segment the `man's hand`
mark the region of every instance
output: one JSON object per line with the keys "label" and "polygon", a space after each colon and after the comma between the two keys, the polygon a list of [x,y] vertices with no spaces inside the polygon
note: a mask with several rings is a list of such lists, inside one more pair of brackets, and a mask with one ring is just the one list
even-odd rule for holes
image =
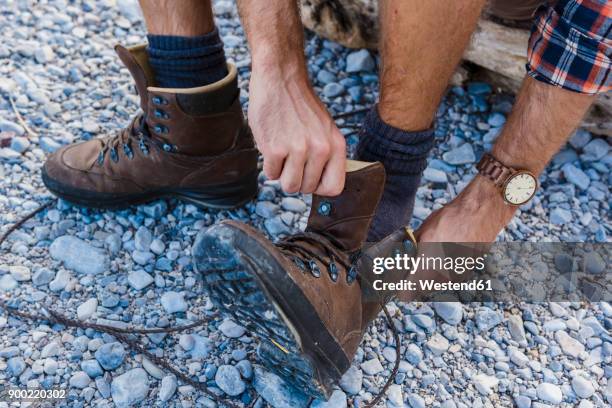
{"label": "man's hand", "polygon": [[265,72],[254,71],[250,84],[249,122],[255,139],[264,159],[264,171],[267,177],[274,180],[278,178],[284,191],[289,192],[315,193],[326,196],[334,196],[340,194],[344,186],[346,151],[344,138],[331,117],[312,89],[304,75],[291,75],[287,78],[283,72],[272,69]]}
{"label": "man's hand", "polygon": [[480,176],[476,176],[474,180],[453,200],[442,208],[432,213],[415,233],[419,242],[426,242],[489,243],[494,241],[497,235],[510,221],[516,211],[517,207],[505,204],[500,193],[490,181]]}

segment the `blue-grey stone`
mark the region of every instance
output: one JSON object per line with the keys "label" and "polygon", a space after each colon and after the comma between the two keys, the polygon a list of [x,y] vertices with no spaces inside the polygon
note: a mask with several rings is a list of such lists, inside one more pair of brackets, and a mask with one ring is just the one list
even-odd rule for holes
{"label": "blue-grey stone", "polygon": [[246,384],[242,379],[240,373],[237,368],[231,365],[221,365],[217,370],[215,377],[215,382],[219,388],[229,396],[237,396],[244,392],[246,388]]}
{"label": "blue-grey stone", "polygon": [[476,160],[475,154],[471,144],[465,143],[459,147],[447,152],[443,154],[443,160],[450,164],[455,165],[474,163]]}
{"label": "blue-grey stone", "polygon": [[137,230],[134,237],[135,241],[135,248],[140,251],[146,252],[149,251],[150,247],[153,237],[151,231],[147,228],[141,225]]}
{"label": "blue-grey stone", "polygon": [[81,368],[89,377],[94,378],[101,376],[104,373],[98,361],[94,359],[90,359],[92,360],[85,360],[81,362]]}
{"label": "blue-grey stone", "polygon": [[487,307],[483,307],[478,310],[476,314],[475,320],[478,328],[482,331],[487,331],[500,324],[502,320],[502,318],[499,313]]}
{"label": "blue-grey stone", "polygon": [[234,366],[237,368],[241,375],[244,379],[250,379],[253,375],[253,368],[251,362],[247,360],[241,360]]}
{"label": "blue-grey stone", "polygon": [[409,394],[408,395],[408,402],[411,408],[424,408],[426,407],[424,399],[419,395],[415,393],[411,393]]}
{"label": "blue-grey stone", "polygon": [[50,256],[55,259],[63,262],[65,267],[81,274],[95,275],[107,271],[110,263],[108,255],[103,251],[73,236],[64,235],[54,240],[49,249]]}
{"label": "blue-grey stone", "polygon": [[342,389],[350,395],[354,395],[358,394],[362,387],[363,378],[363,374],[361,370],[355,366],[351,366],[344,374],[341,378],[339,384]]}
{"label": "blue-grey stone", "polygon": [[517,395],[514,399],[517,408],[530,408],[531,406],[531,400],[529,397],[521,395]]}
{"label": "blue-grey stone", "polygon": [[45,285],[52,281],[55,276],[55,272],[49,269],[50,268],[41,267],[33,274],[32,279],[33,284],[37,286]]}
{"label": "blue-grey stone", "polygon": [[495,113],[490,114],[487,120],[487,122],[490,126],[495,127],[500,127],[504,125],[506,121],[506,117],[502,114],[497,112],[493,112]]}
{"label": "blue-grey stone", "polygon": [[486,83],[482,82],[472,82],[468,84],[467,89],[468,93],[472,95],[487,95],[491,93],[492,89],[490,85]]}
{"label": "blue-grey stone", "polygon": [[9,274],[6,274],[0,277],[0,291],[10,291],[14,289],[18,286],[18,283],[13,276]]}
{"label": "blue-grey stone", "polygon": [[148,286],[154,282],[154,278],[149,274],[143,270],[138,270],[129,273],[127,278],[130,285],[132,287],[136,290],[141,290]]}
{"label": "blue-grey stone", "polygon": [[161,384],[159,390],[158,397],[161,402],[165,402],[169,401],[176,391],[177,387],[177,381],[175,375],[167,375],[162,378]]}
{"label": "blue-grey stone", "polygon": [[345,88],[340,84],[335,82],[331,82],[324,86],[323,91],[323,93],[326,97],[331,98],[337,97],[345,92]]}
{"label": "blue-grey stone", "polygon": [[82,389],[88,386],[91,381],[91,380],[87,373],[83,371],[77,371],[70,377],[69,381],[69,385],[74,388],[81,389]]}
{"label": "blue-grey stone", "polygon": [[431,167],[427,167],[423,173],[423,178],[428,181],[436,183],[447,183],[448,181],[446,172]]}
{"label": "blue-grey stone", "polygon": [[588,144],[584,146],[583,151],[584,154],[580,157],[586,161],[594,161],[599,160],[606,156],[610,148],[608,144],[605,140],[600,138],[592,139]]}
{"label": "blue-grey stone", "polygon": [[42,150],[46,152],[47,153],[52,153],[61,147],[61,144],[46,136],[40,138],[39,144]]}
{"label": "blue-grey stone", "polygon": [[583,261],[584,269],[587,273],[594,274],[599,274],[603,272],[606,268],[606,262],[599,253],[594,250],[593,251],[586,253]]}
{"label": "blue-grey stone", "polygon": [[0,119],[0,132],[14,132],[17,136],[21,136],[25,134],[25,129],[20,125],[14,122],[8,121],[9,120]]}
{"label": "blue-grey stone", "polygon": [[230,338],[238,338],[244,335],[245,331],[245,328],[237,324],[231,319],[225,319],[219,327],[219,328],[224,335]]}
{"label": "blue-grey stone", "polygon": [[111,343],[107,343],[101,346],[95,353],[95,357],[98,362],[104,369],[109,371],[113,370],[117,368],[121,365],[125,358],[126,352],[122,344],[118,342],[113,342]]}
{"label": "blue-grey stone", "polygon": [[24,137],[13,137],[11,141],[10,148],[15,151],[19,153],[23,153],[26,149],[27,150],[30,145],[30,143],[28,139]]}
{"label": "blue-grey stone", "polygon": [[572,149],[564,149],[559,152],[553,157],[552,161],[553,165],[557,166],[561,166],[565,164],[574,162],[578,160],[578,156],[576,152]]}
{"label": "blue-grey stone", "polygon": [[187,310],[188,306],[184,298],[184,293],[180,292],[169,291],[163,294],[161,298],[161,304],[164,309],[167,313],[171,313],[184,312]]}
{"label": "blue-grey stone", "polygon": [[580,149],[584,147],[591,139],[591,134],[587,131],[583,129],[578,129],[572,136],[569,140],[569,144],[576,149]]}
{"label": "blue-grey stone", "polygon": [[595,390],[593,385],[590,380],[579,375],[576,375],[572,380],[571,384],[574,391],[578,397],[583,398],[590,398],[594,394]]}
{"label": "blue-grey stone", "polygon": [[19,356],[15,357],[11,357],[7,362],[7,368],[10,375],[14,377],[17,377],[23,373],[26,368],[26,364],[23,358]]}
{"label": "blue-grey stone", "polygon": [[571,183],[583,190],[586,190],[589,186],[591,181],[587,174],[585,174],[582,170],[575,166],[571,164],[567,164],[563,166],[563,173],[565,178]]}
{"label": "blue-grey stone", "polygon": [[420,347],[413,343],[411,343],[406,347],[405,358],[406,360],[413,365],[416,365],[421,362],[421,361],[423,357],[423,353]]}
{"label": "blue-grey stone", "polygon": [[557,225],[563,225],[568,223],[572,221],[572,216],[571,212],[565,209],[561,208],[556,208],[550,212],[550,222]]}
{"label": "blue-grey stone", "polygon": [[463,310],[462,306],[460,302],[434,302],[433,307],[436,313],[447,323],[453,325],[457,325],[461,320],[463,316]]}
{"label": "blue-grey stone", "polygon": [[306,203],[300,199],[295,197],[284,197],[281,202],[281,206],[284,210],[293,212],[302,213],[306,211],[307,207]]}
{"label": "blue-grey stone", "polygon": [[307,408],[310,397],[286,384],[281,378],[274,374],[263,370],[263,367],[255,366],[253,385],[258,394],[269,404],[275,408]]}
{"label": "blue-grey stone", "polygon": [[375,67],[375,63],[373,58],[368,50],[363,49],[358,51],[352,52],[347,56],[346,61],[346,73],[353,73],[365,71],[373,71]]}
{"label": "blue-grey stone", "polygon": [[336,76],[330,72],[326,70],[322,69],[317,74],[317,80],[323,84],[324,85],[336,81]]}
{"label": "blue-grey stone", "polygon": [[269,201],[259,201],[256,205],[255,210],[256,214],[262,217],[267,219],[272,217],[276,215],[279,211],[279,206]]}
{"label": "blue-grey stone", "polygon": [[111,384],[111,393],[113,401],[118,408],[125,408],[137,405],[147,397],[149,390],[149,383],[146,371],[141,368],[134,368],[115,378],[113,380]]}
{"label": "blue-grey stone", "polygon": [[557,405],[561,403],[563,399],[562,391],[557,385],[550,383],[543,382],[545,383],[540,383],[537,387],[537,395],[540,400]]}

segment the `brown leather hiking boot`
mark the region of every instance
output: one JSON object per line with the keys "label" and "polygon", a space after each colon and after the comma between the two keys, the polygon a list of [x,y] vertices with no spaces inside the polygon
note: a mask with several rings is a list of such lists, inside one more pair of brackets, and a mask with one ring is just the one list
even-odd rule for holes
{"label": "brown leather hiking boot", "polygon": [[59,197],[84,206],[104,208],[119,208],[163,197],[176,197],[204,207],[231,208],[245,203],[257,193],[257,155],[252,136],[241,110],[236,68],[228,63],[228,76],[215,83],[197,88],[169,89],[155,87],[152,71],[148,63],[145,44],[129,48],[116,46],[117,53],[134,78],[140,98],[141,112],[136,115],[129,126],[116,134],[63,147],[49,157],[42,170],[42,178],[48,189]]}
{"label": "brown leather hiking boot", "polygon": [[211,299],[224,312],[256,334],[262,340],[257,352],[265,365],[299,390],[317,397],[330,395],[333,387],[349,367],[362,337],[361,290],[353,264],[364,242],[371,221],[383,190],[385,176],[382,164],[348,161],[346,183],[342,194],[336,197],[324,197],[313,195],[312,206],[306,231],[283,239],[275,245],[262,234],[249,226],[235,221],[226,221],[201,232],[196,239],[192,251],[196,270],[203,274]]}

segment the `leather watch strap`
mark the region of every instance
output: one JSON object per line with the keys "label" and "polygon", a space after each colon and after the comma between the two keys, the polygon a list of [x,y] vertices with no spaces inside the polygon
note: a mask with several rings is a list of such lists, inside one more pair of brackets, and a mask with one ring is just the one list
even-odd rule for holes
{"label": "leather watch strap", "polygon": [[511,175],[517,171],[507,166],[500,162],[496,159],[489,153],[485,153],[479,162],[476,167],[479,172],[482,176],[486,177],[492,181],[497,187],[501,188],[510,175]]}

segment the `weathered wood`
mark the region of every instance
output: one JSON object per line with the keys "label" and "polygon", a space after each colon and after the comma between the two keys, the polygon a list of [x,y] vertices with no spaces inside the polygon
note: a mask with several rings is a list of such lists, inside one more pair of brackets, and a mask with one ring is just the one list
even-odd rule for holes
{"label": "weathered wood", "polygon": [[[529,34],[528,30],[508,27],[482,18],[479,22],[464,56],[465,60],[488,70],[487,77],[493,84],[511,92],[516,92],[525,74],[526,53]],[[305,26],[322,36],[352,48],[376,48],[378,33],[378,0],[302,0],[302,20]],[[584,119],[582,127],[594,133],[612,136],[612,95],[600,95],[590,112]],[[457,74],[452,82],[466,76]]]}

